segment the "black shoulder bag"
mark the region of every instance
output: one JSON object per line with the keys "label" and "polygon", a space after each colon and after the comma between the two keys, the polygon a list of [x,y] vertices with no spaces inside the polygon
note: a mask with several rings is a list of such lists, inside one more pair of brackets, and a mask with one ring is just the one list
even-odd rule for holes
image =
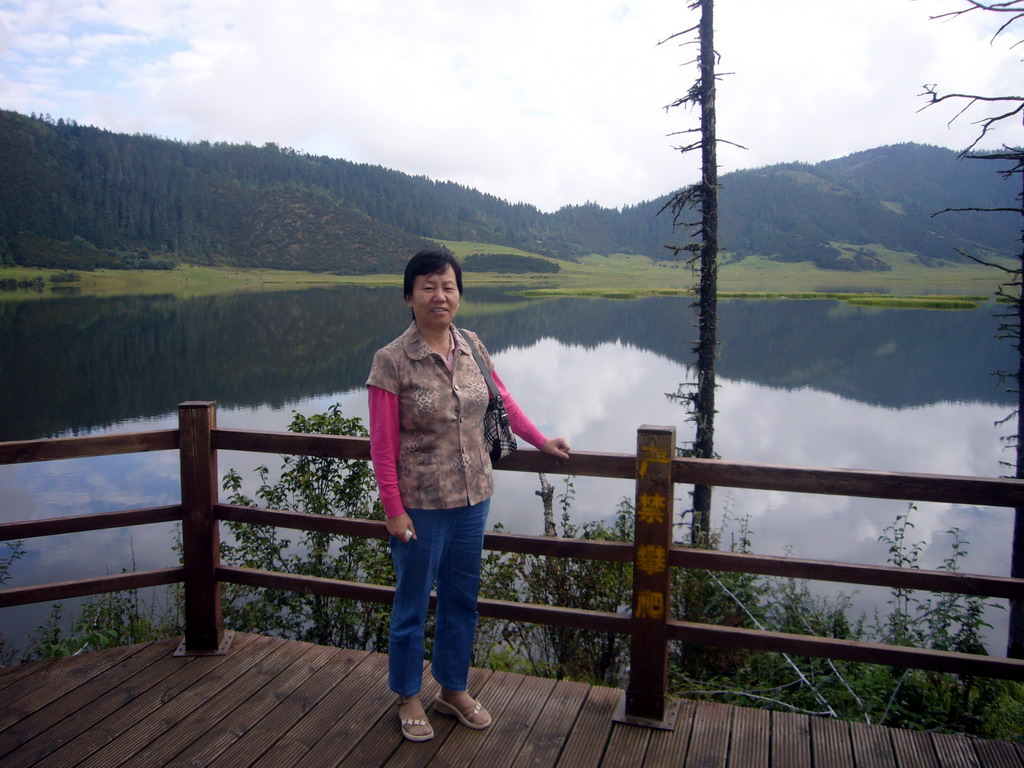
{"label": "black shoulder bag", "polygon": [[483,420],[484,441],[489,450],[490,457],[493,464],[514,452],[517,448],[517,443],[510,426],[508,415],[501,395],[490,373],[487,369],[475,345],[465,330],[459,329],[469,346],[490,391],[491,395]]}

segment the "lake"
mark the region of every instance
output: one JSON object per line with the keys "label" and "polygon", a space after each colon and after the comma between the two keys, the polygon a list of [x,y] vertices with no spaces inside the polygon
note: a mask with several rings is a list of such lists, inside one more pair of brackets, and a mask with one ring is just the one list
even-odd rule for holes
{"label": "lake", "polygon": [[[410,319],[398,288],[347,287],[181,299],[169,296],[114,298],[71,297],[0,304],[0,441],[174,428],[178,402],[216,399],[219,426],[285,430],[295,411],[311,415],[339,402],[345,415],[366,418],[365,380],[374,351],[403,331]],[[1012,411],[1014,398],[1000,388],[994,372],[1014,367],[1011,343],[996,339],[996,304],[960,311],[868,308],[827,300],[727,300],[720,302],[716,450],[728,460],[809,466],[986,476],[1004,475],[1012,454],[1001,441],[1011,426],[996,424]],[[565,435],[578,450],[632,453],[640,424],[674,425],[681,443],[693,437],[684,408],[668,396],[694,377],[688,366],[696,330],[691,298],[603,299],[523,299],[496,289],[470,288],[457,320],[481,335],[509,389],[542,432]],[[716,488],[713,521],[727,545],[744,519],[752,532],[754,552],[863,563],[885,563],[887,548],[877,538],[907,507],[906,503]],[[168,452],[0,467],[0,522],[178,503],[178,456]],[[7,587],[175,565],[170,525],[29,540]],[[953,527],[969,542],[964,571],[1008,575],[1012,510],[920,503],[911,514],[910,540],[924,542],[921,567],[937,567],[949,554]],[[543,533],[537,476],[498,472],[490,522],[516,533]],[[575,478],[573,521],[607,519],[633,486],[625,481]],[[48,605],[0,610],[0,632],[17,647],[48,613]],[[279,466],[278,458],[225,452],[219,469],[236,468],[249,478],[260,463]],[[888,592],[858,587],[854,603],[859,612],[884,611]],[[1006,611],[995,609],[986,615],[994,627],[990,651],[1004,654]],[[676,511],[688,508],[687,489],[680,487]],[[833,595],[841,588],[822,584],[815,590]],[[558,494],[566,481],[551,477]]]}

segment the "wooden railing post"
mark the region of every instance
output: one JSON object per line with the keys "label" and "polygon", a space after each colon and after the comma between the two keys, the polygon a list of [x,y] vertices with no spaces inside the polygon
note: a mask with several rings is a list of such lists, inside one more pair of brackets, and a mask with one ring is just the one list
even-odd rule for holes
{"label": "wooden railing post", "polygon": [[212,443],[212,431],[216,425],[216,403],[207,401],[181,403],[179,407],[180,463],[182,514],[182,539],[184,566],[185,622],[184,653],[206,654],[220,651],[224,637],[219,583],[214,571],[219,563],[219,526],[213,515],[213,508],[218,498],[218,476],[216,455]]}
{"label": "wooden railing post", "polygon": [[668,564],[668,551],[672,542],[673,506],[672,459],[675,453],[675,429],[670,427],[640,426],[637,438],[631,658],[629,681],[624,701],[624,720],[657,726],[665,724],[668,718],[666,699],[668,680],[668,655],[667,624],[671,611],[671,570]]}

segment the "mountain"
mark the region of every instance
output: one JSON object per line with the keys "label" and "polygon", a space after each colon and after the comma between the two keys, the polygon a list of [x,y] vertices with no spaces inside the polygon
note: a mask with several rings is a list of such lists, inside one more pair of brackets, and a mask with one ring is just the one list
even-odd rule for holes
{"label": "mountain", "polygon": [[879,245],[889,250],[913,253],[926,267],[941,261],[963,261],[956,248],[979,254],[1012,257],[1019,252],[1020,216],[979,212],[935,213],[950,208],[983,207],[1018,207],[1012,183],[996,174],[993,163],[960,158],[953,151],[929,146],[904,144],[874,149],[814,165],[786,164],[728,174],[722,180],[720,226],[726,246],[738,258],[756,254],[780,261],[810,261],[825,269],[884,269],[888,267],[866,246]]}
{"label": "mountain", "polygon": [[[666,244],[685,244],[685,232],[673,232],[670,214],[661,212],[671,195],[614,210],[587,203],[546,214],[526,203],[511,203],[460,185],[339,159],[307,155],[269,144],[263,146],[180,142],[150,136],[118,134],[65,121],[0,111],[0,263],[63,268],[168,268],[179,262],[362,274],[400,271],[408,255],[433,239],[488,242],[564,260],[588,254],[641,253],[656,259],[674,259]],[[960,159],[950,150],[903,143],[812,165],[794,163],[728,173],[721,178],[721,241],[724,262],[755,256],[782,261],[808,261],[825,270],[888,269],[877,249],[912,253],[925,265],[962,260],[955,247],[984,255],[1015,256],[1020,236],[1014,216],[977,213],[932,214],[947,207],[1016,206],[1014,188],[987,163]]]}

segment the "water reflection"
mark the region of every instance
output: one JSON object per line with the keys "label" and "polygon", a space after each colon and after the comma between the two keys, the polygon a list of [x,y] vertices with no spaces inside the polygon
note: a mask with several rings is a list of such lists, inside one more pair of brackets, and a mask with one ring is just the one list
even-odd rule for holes
{"label": "water reflection", "polygon": [[[340,401],[345,415],[367,417],[363,386],[373,351],[403,330],[409,317],[395,289],[352,288],[183,300],[166,297],[97,300],[83,297],[0,305],[0,352],[5,362],[0,389],[0,441],[64,434],[174,427],[174,406],[187,399],[217,399],[222,426],[284,430],[296,409],[309,415]],[[993,307],[957,312],[867,309],[829,301],[723,301],[716,446],[723,457],[742,461],[988,476],[1003,474],[999,421],[1009,412],[1009,396],[998,389],[992,371],[1010,367],[1013,349],[996,339]],[[543,432],[565,434],[577,449],[631,453],[640,424],[675,424],[681,441],[691,437],[683,410],[665,395],[690,378],[692,312],[689,299],[527,301],[495,291],[473,290],[459,313],[463,324],[482,334],[504,380]],[[714,524],[748,518],[757,552],[869,563],[886,561],[879,533],[907,508],[905,503],[718,489]],[[173,503],[178,499],[177,457],[168,453],[0,467],[0,521],[17,520]],[[173,565],[173,525],[28,541],[11,586]],[[970,542],[967,570],[1005,575],[1012,522],[1009,511],[923,503],[913,515],[913,538],[927,543],[921,566],[936,567],[949,553],[948,528],[959,527]],[[499,473],[491,520],[514,532],[539,533],[543,528],[535,476]],[[626,481],[575,479],[574,519],[605,519],[633,489]],[[44,606],[0,612],[1,631],[14,641],[42,620]],[[219,462],[249,475],[259,463],[277,464],[274,457],[224,453]],[[863,590],[857,607],[867,612],[883,596]]]}
{"label": "water reflection", "polygon": [[[374,351],[402,331],[409,318],[395,288],[339,288],[177,300],[172,297],[71,298],[0,304],[0,357],[4,362],[0,402],[0,441],[88,431],[129,419],[161,416],[186,399],[213,399],[233,407],[274,406],[362,386]],[[1010,402],[989,373],[1010,366],[1013,350],[996,340],[991,308],[965,312],[890,310],[851,307],[835,301],[731,301],[721,302],[719,375],[774,387],[809,387],[880,405],[903,407],[941,401]],[[531,346],[546,338],[590,348],[615,340],[685,365],[691,358],[693,316],[689,298],[655,298],[630,302],[575,299],[530,301],[479,288],[466,297],[461,321],[481,334],[492,351]],[[676,384],[669,379],[660,385],[671,390]]]}

